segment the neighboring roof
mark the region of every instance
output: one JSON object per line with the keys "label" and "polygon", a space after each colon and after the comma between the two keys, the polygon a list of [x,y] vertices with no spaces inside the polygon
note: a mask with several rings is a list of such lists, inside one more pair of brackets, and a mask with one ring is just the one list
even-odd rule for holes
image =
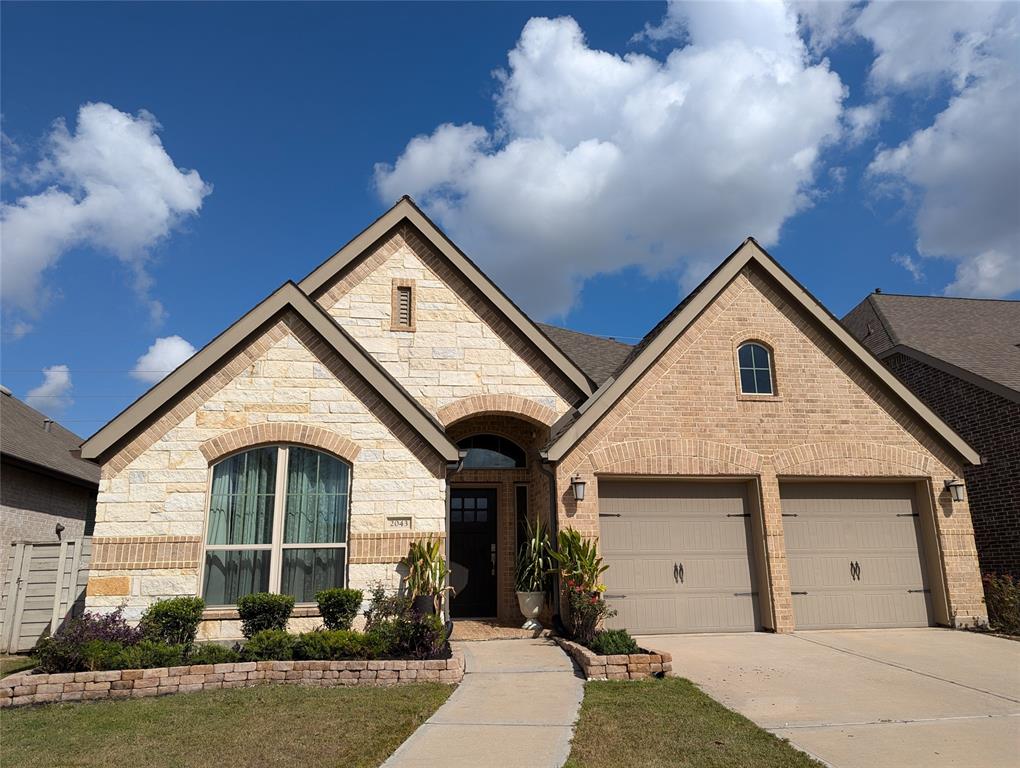
{"label": "neighboring roof", "polygon": [[569,357],[471,261],[417,206],[406,194],[394,206],[297,284],[300,290],[314,299],[339,273],[405,220],[416,228],[433,247],[470,283],[535,347],[547,358],[554,368],[560,372],[585,396],[591,395],[595,388],[583,370]]}
{"label": "neighboring roof", "polygon": [[590,379],[598,385],[602,384],[614,374],[631,353],[632,345],[620,342],[614,339],[592,335],[537,322],[538,327],[566,354],[578,365]]}
{"label": "neighboring roof", "polygon": [[82,458],[98,459],[136,431],[180,393],[209,371],[268,321],[289,307],[312,327],[361,378],[372,388],[428,443],[447,461],[457,461],[458,449],[446,436],[442,426],[372,357],[318,305],[313,302],[292,282],[287,282],[118,415],[82,445]]}
{"label": "neighboring roof", "polygon": [[0,452],[4,457],[38,468],[49,473],[54,473],[98,487],[100,476],[100,469],[96,464],[76,458],[71,451],[77,451],[81,442],[80,437],[15,397],[5,387],[0,390]]}
{"label": "neighboring roof", "polygon": [[982,379],[986,388],[1012,390],[1012,399],[1016,400],[1020,390],[1020,301],[957,298],[873,293],[844,317],[843,322],[859,340],[881,358],[899,352],[917,357],[926,356]]}
{"label": "neighboring roof", "polygon": [[922,402],[863,346],[804,288],[752,239],[748,238],[710,275],[638,344],[612,380],[576,412],[575,418],[561,425],[548,446],[547,454],[549,461],[559,461],[623,396],[702,312],[706,309],[746,265],[754,263],[780,284],[801,307],[818,322],[854,357],[965,460],[972,464],[980,464],[979,454]]}

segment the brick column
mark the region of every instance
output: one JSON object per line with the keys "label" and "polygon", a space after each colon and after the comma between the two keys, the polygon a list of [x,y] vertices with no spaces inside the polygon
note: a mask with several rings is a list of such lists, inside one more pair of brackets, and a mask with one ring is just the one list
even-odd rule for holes
{"label": "brick column", "polygon": [[771,600],[774,624],[773,629],[778,633],[788,633],[794,630],[794,620],[788,564],[786,552],[780,494],[778,479],[772,467],[767,465],[762,467],[760,478],[762,496],[765,542],[768,555],[766,565],[769,577],[769,585],[763,585],[759,588],[769,588]]}

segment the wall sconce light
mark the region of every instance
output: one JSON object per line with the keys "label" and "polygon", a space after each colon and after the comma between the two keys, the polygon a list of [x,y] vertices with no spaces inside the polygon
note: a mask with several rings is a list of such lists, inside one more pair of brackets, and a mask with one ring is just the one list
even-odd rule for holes
{"label": "wall sconce light", "polygon": [[944,488],[950,492],[952,500],[955,502],[961,502],[965,500],[965,485],[964,481],[957,478],[944,481]]}
{"label": "wall sconce light", "polygon": [[571,487],[575,500],[579,502],[583,501],[585,497],[585,493],[586,481],[579,475],[575,475],[571,480]]}

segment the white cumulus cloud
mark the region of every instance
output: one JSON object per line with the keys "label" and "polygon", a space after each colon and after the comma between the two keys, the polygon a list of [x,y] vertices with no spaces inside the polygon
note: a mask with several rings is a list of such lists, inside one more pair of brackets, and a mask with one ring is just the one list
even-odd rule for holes
{"label": "white cumulus cloud", "polygon": [[162,305],[151,296],[152,280],[146,269],[151,250],[184,217],[197,213],[211,189],[195,170],[180,170],[165,150],[159,137],[160,126],[153,115],[143,110],[133,117],[105,103],[89,103],[80,107],[74,133],[59,119],[46,140],[46,154],[36,167],[19,169],[19,178],[28,179],[42,190],[0,207],[2,226],[2,298],[7,309],[37,315],[51,290],[45,283],[45,276],[69,249],[84,245],[112,254],[131,270],[135,293],[146,303],[153,319],[159,322],[164,314]]}
{"label": "white cumulus cloud", "polygon": [[414,137],[394,163],[376,165],[376,185],[384,202],[406,193],[416,197],[491,275],[530,311],[542,316],[561,314],[570,308],[585,277],[634,265],[653,273],[668,269],[691,283],[751,233],[766,244],[776,243],[783,222],[809,204],[819,151],[839,136],[844,86],[825,61],[813,63],[797,31],[797,14],[778,2],[695,3],[670,5],[665,23],[643,35],[662,41],[680,37],[663,60],[636,53],[620,56],[590,47],[573,18],[532,18],[526,25],[500,78],[493,131],[473,124],[438,126],[431,134]]}
{"label": "white cumulus cloud", "polygon": [[946,288],[948,294],[999,297],[1020,291],[1020,141],[1017,137],[1020,110],[1020,5],[1012,2],[948,3],[874,3],[865,8],[855,22],[856,30],[874,45],[876,56],[870,75],[873,87],[893,93],[918,88],[924,93],[943,82],[953,90],[947,106],[929,126],[916,131],[898,146],[879,149],[869,167],[869,175],[883,185],[900,185],[906,198],[916,205],[917,251],[921,256],[943,258],[957,262],[955,278]]}
{"label": "white cumulus cloud", "polygon": [[70,368],[66,365],[61,364],[51,366],[43,369],[43,382],[38,386],[30,390],[25,397],[25,402],[34,408],[46,414],[50,414],[64,410],[74,402],[71,397],[72,383]]}
{"label": "white cumulus cloud", "polygon": [[149,348],[146,353],[139,357],[131,374],[135,378],[148,383],[155,383],[163,379],[167,375],[192,356],[196,350],[194,346],[178,335],[157,338]]}

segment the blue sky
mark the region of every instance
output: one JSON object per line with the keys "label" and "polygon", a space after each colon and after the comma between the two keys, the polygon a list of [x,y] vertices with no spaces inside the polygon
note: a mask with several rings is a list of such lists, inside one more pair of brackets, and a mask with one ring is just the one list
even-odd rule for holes
{"label": "blue sky", "polygon": [[[637,339],[749,233],[764,241],[772,254],[838,316],[872,291],[1017,297],[1020,149],[1011,129],[1018,123],[1016,5],[888,4],[801,3],[796,7],[657,3],[525,4],[83,4],[2,4],[2,117],[4,162],[3,383],[87,437],[149,386],[154,375],[130,374],[155,341],[176,336],[199,348],[284,281],[304,276],[405,192],[415,196],[459,244],[534,316],[590,333]],[[185,343],[172,342],[148,360],[177,360]]]}

